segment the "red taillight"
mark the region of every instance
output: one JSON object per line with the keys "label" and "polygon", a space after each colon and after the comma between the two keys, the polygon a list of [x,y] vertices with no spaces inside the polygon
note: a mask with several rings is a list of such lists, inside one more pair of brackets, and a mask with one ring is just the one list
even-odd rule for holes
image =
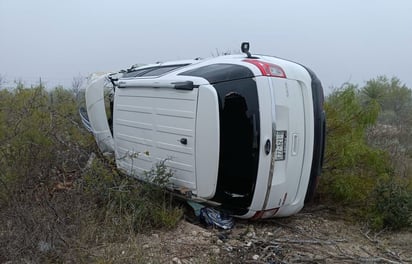
{"label": "red taillight", "polygon": [[273,77],[286,78],[285,72],[283,70],[280,66],[273,64],[264,62],[254,59],[245,59],[244,61],[252,64],[259,68],[263,76],[269,76]]}
{"label": "red taillight", "polygon": [[251,219],[252,220],[257,220],[263,218],[267,218],[272,217],[276,214],[279,209],[280,208],[273,208],[273,209],[258,211],[255,214]]}

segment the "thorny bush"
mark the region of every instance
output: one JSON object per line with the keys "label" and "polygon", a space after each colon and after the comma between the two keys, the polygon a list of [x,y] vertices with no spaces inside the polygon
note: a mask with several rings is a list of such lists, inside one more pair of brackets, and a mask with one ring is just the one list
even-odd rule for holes
{"label": "thorny bush", "polygon": [[13,261],[42,263],[47,262],[89,262],[98,260],[93,253],[93,249],[103,244],[130,239],[130,236],[147,228],[172,228],[181,217],[181,210],[173,206],[166,193],[153,187],[140,184],[136,181],[122,176],[117,173],[110,162],[99,156],[87,167],[90,153],[97,152],[93,138],[82,127],[78,116],[76,99],[72,93],[60,87],[48,92],[42,85],[26,89],[20,83],[15,90],[0,90],[0,223],[0,262]]}
{"label": "thorny bush", "polygon": [[[395,158],[393,153],[381,143],[385,131],[374,129],[375,134],[372,138],[370,132],[372,127],[385,127],[385,125],[376,126],[384,107],[382,98],[372,93],[373,89],[367,86],[361,89],[354,85],[348,84],[336,90],[326,98],[325,109],[327,117],[327,140],[323,175],[320,181],[318,196],[323,202],[333,201],[342,210],[346,209],[359,219],[368,221],[373,228],[379,229],[383,228],[396,229],[412,226],[410,219],[412,218],[412,199],[411,190],[406,187],[412,183],[412,175],[407,175],[404,169],[402,174],[396,166],[400,165],[391,161],[399,159],[399,155]],[[384,140],[397,140],[395,133],[393,136]],[[408,160],[407,156],[402,156],[402,160]],[[367,93],[370,97],[365,98]],[[412,97],[410,99],[412,107]]]}

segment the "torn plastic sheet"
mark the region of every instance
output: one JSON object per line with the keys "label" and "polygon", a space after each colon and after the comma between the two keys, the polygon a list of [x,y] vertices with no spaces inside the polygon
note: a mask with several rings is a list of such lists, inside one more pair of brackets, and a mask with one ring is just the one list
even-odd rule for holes
{"label": "torn plastic sheet", "polygon": [[212,226],[221,228],[226,230],[229,229],[233,228],[234,224],[234,218],[230,216],[225,213],[224,213],[213,208],[205,207],[203,207],[200,211],[200,215],[199,217],[201,221],[202,222],[209,226]]}
{"label": "torn plastic sheet", "polygon": [[233,228],[234,224],[234,220],[233,217],[232,217],[227,214],[216,209],[207,207],[199,203],[197,203],[193,201],[187,201],[188,204],[193,208],[195,215],[200,221],[201,222],[207,226],[209,226],[218,227],[226,230],[229,229]]}

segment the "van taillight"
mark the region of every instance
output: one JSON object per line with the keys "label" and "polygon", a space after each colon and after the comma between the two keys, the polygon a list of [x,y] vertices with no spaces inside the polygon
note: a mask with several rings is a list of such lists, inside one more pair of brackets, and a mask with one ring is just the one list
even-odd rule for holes
{"label": "van taillight", "polygon": [[242,61],[244,61],[252,64],[259,68],[263,76],[269,76],[273,77],[286,78],[285,72],[283,70],[280,66],[273,64],[264,62],[254,59],[246,59]]}
{"label": "van taillight", "polygon": [[252,220],[256,220],[264,218],[268,218],[272,217],[276,214],[279,209],[280,208],[273,208],[273,209],[258,211],[255,214],[251,219]]}

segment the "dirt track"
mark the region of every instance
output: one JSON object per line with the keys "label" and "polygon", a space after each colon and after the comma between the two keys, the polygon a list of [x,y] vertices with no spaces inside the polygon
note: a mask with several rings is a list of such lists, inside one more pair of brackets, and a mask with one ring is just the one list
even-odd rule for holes
{"label": "dirt track", "polygon": [[[167,232],[161,232],[140,236],[136,241],[139,245],[141,255],[147,263],[289,263],[412,263],[412,231],[405,231],[396,233],[387,231],[374,233],[359,225],[342,220],[338,214],[327,209],[319,208],[309,208],[294,216],[282,219],[273,219],[256,222],[250,222],[237,220],[235,228],[229,231],[225,231],[214,229],[206,229],[200,226],[185,221],[181,222],[176,230]],[[128,246],[123,245],[123,255]]]}

